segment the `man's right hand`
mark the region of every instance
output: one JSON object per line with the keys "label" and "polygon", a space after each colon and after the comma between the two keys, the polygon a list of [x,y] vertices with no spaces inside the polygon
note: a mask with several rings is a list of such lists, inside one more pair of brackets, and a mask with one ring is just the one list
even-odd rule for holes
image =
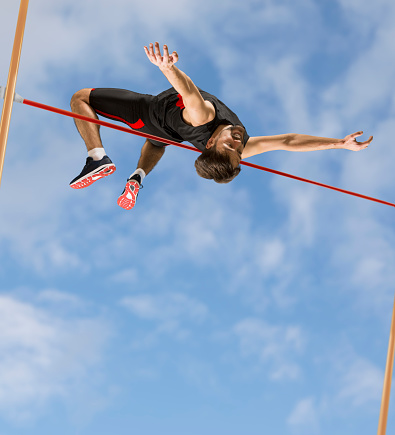
{"label": "man's right hand", "polygon": [[169,56],[168,47],[164,44],[163,51],[163,57],[161,54],[158,41],[155,46],[151,43],[148,49],[145,45],[144,49],[151,63],[159,67],[161,71],[176,91],[181,95],[185,107],[183,110],[183,117],[193,126],[197,126],[202,125],[214,119],[215,115],[215,109],[212,103],[204,100],[197,87],[188,76],[174,65],[178,60],[178,55],[175,51]]}
{"label": "man's right hand", "polygon": [[368,147],[368,145],[372,142],[373,138],[373,136],[371,136],[367,141],[361,142],[357,142],[356,137],[362,136],[363,132],[364,131],[360,131],[349,135],[344,138],[341,142],[342,142],[342,148],[354,151],[359,151]]}
{"label": "man's right hand", "polygon": [[162,71],[171,68],[178,60],[178,54],[174,51],[170,56],[167,45],[163,45],[163,55],[162,57],[158,41],[155,44],[155,51],[154,48],[154,44],[150,43],[148,49],[145,45],[144,48],[145,52],[150,62],[159,67]]}

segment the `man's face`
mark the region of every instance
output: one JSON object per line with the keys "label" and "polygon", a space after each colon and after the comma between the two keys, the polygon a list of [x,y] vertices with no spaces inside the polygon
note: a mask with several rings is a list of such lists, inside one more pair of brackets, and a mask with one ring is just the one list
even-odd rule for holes
{"label": "man's face", "polygon": [[217,151],[221,153],[227,153],[231,160],[233,166],[236,167],[239,165],[244,147],[243,139],[245,130],[242,126],[229,126],[222,130],[216,139],[215,144]]}

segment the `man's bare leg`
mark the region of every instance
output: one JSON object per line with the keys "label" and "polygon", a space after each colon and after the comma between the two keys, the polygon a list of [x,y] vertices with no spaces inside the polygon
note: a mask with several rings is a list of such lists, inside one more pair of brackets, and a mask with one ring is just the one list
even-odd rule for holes
{"label": "man's bare leg", "polygon": [[[77,128],[86,145],[88,151],[89,151],[95,148],[103,148],[99,132],[100,126],[96,124],[85,121],[74,119]],[[72,98],[70,104],[72,112],[96,119],[98,119],[98,116],[89,103],[89,97],[92,89],[88,88],[89,89],[83,89],[75,93]]]}
{"label": "man's bare leg", "polygon": [[138,163],[137,168],[140,168],[144,170],[145,174],[147,174],[152,171],[163,155],[165,151],[165,147],[159,147],[154,145],[147,139],[141,150],[141,154]]}
{"label": "man's bare leg", "polygon": [[[86,164],[80,174],[70,182],[70,186],[75,189],[79,189],[89,186],[94,182],[113,173],[116,169],[115,166],[106,154],[101,141],[99,130],[99,125],[84,121],[75,119],[76,126],[80,134],[86,145],[88,152],[88,156],[92,158],[87,160]],[[96,113],[90,105],[89,100],[91,89],[82,89],[73,95],[70,105],[73,112],[79,114],[93,118],[98,119]]]}

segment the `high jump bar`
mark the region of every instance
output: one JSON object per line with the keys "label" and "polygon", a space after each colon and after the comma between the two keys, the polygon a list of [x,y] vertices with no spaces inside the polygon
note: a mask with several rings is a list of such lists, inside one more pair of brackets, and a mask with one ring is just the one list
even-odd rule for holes
{"label": "high jump bar", "polygon": [[21,0],[18,17],[15,36],[6,88],[2,113],[0,124],[0,185],[2,176],[2,175],[9,129],[14,98],[20,58],[22,47],[25,26],[29,0]]}
{"label": "high jump bar", "polygon": [[[131,128],[128,128],[104,121],[82,115],[26,99],[16,94],[15,97],[15,101],[27,105],[60,114],[66,116],[85,121],[124,132],[153,140],[162,142],[168,145],[172,145],[197,152],[202,152],[194,147],[167,139],[141,132]],[[246,166],[289,178],[322,187],[371,201],[394,207],[395,207],[395,204],[390,202],[385,201],[336,187],[297,176],[244,161],[241,161],[240,164]],[[3,88],[0,87],[0,93]]]}

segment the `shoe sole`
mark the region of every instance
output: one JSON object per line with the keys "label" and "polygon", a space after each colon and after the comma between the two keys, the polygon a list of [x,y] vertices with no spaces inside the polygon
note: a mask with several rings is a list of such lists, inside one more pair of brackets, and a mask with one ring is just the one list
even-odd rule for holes
{"label": "shoe sole", "polygon": [[[136,181],[132,180],[126,184],[124,192],[120,195],[117,201],[117,204],[121,207],[126,210],[128,210],[132,209],[135,205],[137,197],[140,187],[138,183]],[[131,187],[132,185],[133,189],[132,191]]]}
{"label": "shoe sole", "polygon": [[70,187],[74,189],[79,189],[84,188],[92,184],[100,179],[112,174],[116,169],[115,165],[111,163],[112,164],[107,164],[100,167],[71,184],[70,183]]}

